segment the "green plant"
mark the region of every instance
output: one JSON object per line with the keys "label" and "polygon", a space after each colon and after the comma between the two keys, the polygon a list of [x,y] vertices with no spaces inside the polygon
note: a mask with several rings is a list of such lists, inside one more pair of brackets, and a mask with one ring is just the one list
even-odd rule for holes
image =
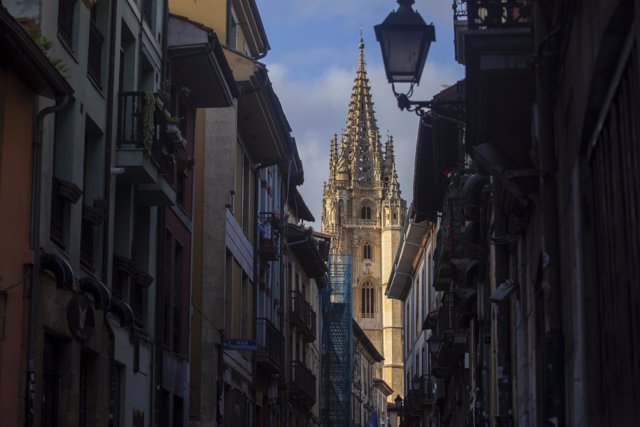
{"label": "green plant", "polygon": [[184,118],[182,117],[177,117],[171,116],[166,119],[167,121],[167,123],[174,124],[180,124]]}
{"label": "green plant", "polygon": [[22,25],[38,47],[42,50],[45,55],[61,74],[66,75],[69,70],[68,65],[58,58],[54,58],[50,55],[49,51],[52,46],[52,42],[44,36],[43,36],[39,27],[37,24],[29,22],[21,22]]}
{"label": "green plant", "polygon": [[150,154],[155,132],[155,98],[154,94],[150,92],[146,92],[144,97],[143,114],[143,140],[146,151]]}

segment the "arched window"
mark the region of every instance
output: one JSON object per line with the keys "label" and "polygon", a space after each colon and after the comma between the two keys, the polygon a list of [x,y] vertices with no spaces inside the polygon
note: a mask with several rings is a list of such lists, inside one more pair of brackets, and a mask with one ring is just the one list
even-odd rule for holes
{"label": "arched window", "polygon": [[362,318],[373,318],[375,313],[375,290],[370,282],[366,282],[362,285],[361,294],[361,306]]}
{"label": "arched window", "polygon": [[361,209],[361,218],[364,219],[371,219],[371,208],[368,206],[363,206]]}
{"label": "arched window", "polygon": [[365,243],[365,244],[363,247],[363,258],[366,260],[371,260],[372,258],[371,246],[369,243]]}

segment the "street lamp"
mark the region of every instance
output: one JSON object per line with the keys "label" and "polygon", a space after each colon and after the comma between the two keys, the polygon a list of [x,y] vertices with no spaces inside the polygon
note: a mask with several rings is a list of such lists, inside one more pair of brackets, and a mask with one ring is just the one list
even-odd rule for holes
{"label": "street lamp", "polygon": [[[392,11],[383,22],[374,27],[376,38],[381,46],[383,60],[388,81],[392,84],[393,91],[398,101],[398,105],[401,110],[416,111],[430,107],[430,101],[410,101],[409,98],[412,94],[414,85],[419,83],[431,43],[435,41],[435,27],[431,24],[427,25],[418,12],[414,11],[411,6],[415,0],[397,0],[399,7],[397,11]],[[395,83],[410,83],[410,88],[407,94],[398,94],[395,89]]]}
{"label": "street lamp", "polygon": [[398,394],[394,400],[396,408],[400,422],[398,425],[398,427],[402,426],[403,418],[403,412],[402,408],[403,400]]}

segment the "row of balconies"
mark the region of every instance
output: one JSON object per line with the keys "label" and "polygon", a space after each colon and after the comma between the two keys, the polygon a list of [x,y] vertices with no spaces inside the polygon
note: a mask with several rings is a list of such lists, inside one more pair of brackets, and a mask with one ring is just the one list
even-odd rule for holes
{"label": "row of balconies", "polygon": [[[280,373],[284,347],[284,338],[278,329],[267,319],[263,318],[257,319],[256,339],[256,361],[260,368],[265,370],[271,374]],[[291,361],[291,371],[290,388],[292,398],[304,406],[311,406],[315,403],[316,397],[316,377],[302,362],[296,361]]]}

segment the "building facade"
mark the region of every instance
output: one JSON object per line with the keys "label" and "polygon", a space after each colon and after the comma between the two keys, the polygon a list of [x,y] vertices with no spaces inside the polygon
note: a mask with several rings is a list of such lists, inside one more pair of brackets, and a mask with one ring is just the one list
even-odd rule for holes
{"label": "building facade", "polygon": [[387,399],[393,391],[381,378],[383,357],[356,322],[352,321],[354,343],[353,348],[352,408],[352,425],[356,427],[369,426],[390,426],[387,414]]}
{"label": "building facade", "polygon": [[[3,156],[2,185],[17,171],[3,166],[9,160],[22,164],[18,181],[33,188],[16,196],[11,189],[2,191],[2,215],[14,227],[21,250],[3,246],[0,297],[1,404],[10,424],[59,426],[280,425],[287,423],[291,401],[288,386],[296,377],[293,361],[317,376],[319,353],[309,315],[306,335],[291,324],[301,300],[293,300],[295,277],[309,290],[304,296],[308,314],[318,307],[316,287],[326,281],[320,249],[290,257],[298,264],[290,275],[285,248],[288,216],[297,228],[311,217],[295,187],[303,181],[302,166],[291,130],[263,65],[257,61],[269,48],[254,1],[206,3],[151,0],[75,1],[77,0],[3,2],[22,28],[6,13],[1,23],[10,25],[2,55],[9,69],[28,71],[22,80],[10,72],[2,75],[2,96],[27,117],[20,127],[4,124],[1,130],[12,138],[11,152]],[[318,417],[315,386],[308,390],[314,402],[305,402],[305,420]],[[294,359],[288,350],[293,342],[310,351]],[[23,46],[29,60],[18,61],[13,46]],[[263,370],[266,365],[259,357],[267,353],[273,371]],[[19,150],[13,150],[13,139],[22,131]],[[19,201],[11,206],[5,196]],[[20,223],[11,222],[22,212]]]}
{"label": "building facade", "polygon": [[332,236],[332,254],[352,255],[352,291],[353,317],[384,358],[382,378],[394,391],[403,389],[401,305],[397,302],[383,297],[397,245],[400,240],[407,205],[401,197],[396,171],[392,136],[388,137],[383,150],[374,112],[364,59],[364,44],[361,39],[359,46],[359,62],[350,102],[346,126],[338,148],[338,136],[333,137],[330,147],[329,179],[324,187],[322,221],[322,231]]}
{"label": "building facade", "polygon": [[[429,361],[427,373],[445,388],[434,387],[429,411],[414,417],[415,411],[404,412],[408,425],[475,426],[532,425],[632,425],[637,418],[639,397],[636,385],[640,368],[635,337],[640,327],[637,316],[638,287],[633,285],[639,263],[632,236],[637,235],[636,213],[640,200],[632,189],[638,186],[635,118],[638,113],[638,21],[640,2],[628,0],[602,2],[477,1],[455,1],[454,18],[456,57],[465,67],[465,79],[434,97],[430,110],[422,113],[416,149],[417,157],[414,187],[415,222],[439,219],[434,252],[432,290],[441,293],[437,309],[409,322],[428,331]],[[402,289],[417,285],[415,279],[398,281],[397,297],[404,298]],[[411,393],[407,393],[405,410],[412,406]]]}

